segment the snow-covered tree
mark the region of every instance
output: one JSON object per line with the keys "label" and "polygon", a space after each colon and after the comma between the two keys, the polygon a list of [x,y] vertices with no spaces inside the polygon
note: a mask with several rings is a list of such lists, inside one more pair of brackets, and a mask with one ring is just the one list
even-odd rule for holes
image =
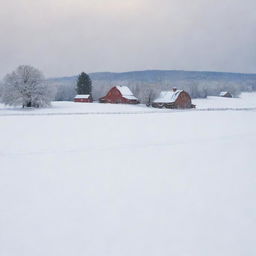
{"label": "snow-covered tree", "polygon": [[3,81],[2,88],[2,92],[1,99],[4,104],[16,106],[20,105],[24,107],[44,107],[50,105],[51,100],[53,95],[53,92],[47,83],[41,71],[31,66],[23,65],[17,68],[16,70],[9,74],[7,74]]}

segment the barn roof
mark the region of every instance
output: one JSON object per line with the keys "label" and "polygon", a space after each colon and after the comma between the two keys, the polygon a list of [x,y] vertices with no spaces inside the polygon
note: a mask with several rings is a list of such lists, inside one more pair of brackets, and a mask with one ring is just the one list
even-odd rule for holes
{"label": "barn roof", "polygon": [[137,99],[133,94],[130,89],[126,86],[116,86],[116,87],[120,92],[124,98],[132,100],[137,100]]}
{"label": "barn roof", "polygon": [[227,91],[222,91],[221,93],[220,91],[220,96],[224,96],[230,92]]}
{"label": "barn roof", "polygon": [[88,94],[79,94],[75,96],[75,99],[87,99],[91,96]]}
{"label": "barn roof", "polygon": [[177,90],[175,91],[162,91],[157,99],[154,100],[154,103],[171,103],[175,102],[179,95],[183,90]]}

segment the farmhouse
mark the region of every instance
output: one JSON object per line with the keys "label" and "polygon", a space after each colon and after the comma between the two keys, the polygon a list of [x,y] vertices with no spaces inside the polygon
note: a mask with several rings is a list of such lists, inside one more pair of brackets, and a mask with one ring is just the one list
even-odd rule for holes
{"label": "farmhouse", "polygon": [[93,100],[91,96],[92,95],[86,94],[78,94],[80,95],[76,95],[74,99],[74,102],[81,102],[86,103],[93,102]]}
{"label": "farmhouse", "polygon": [[116,86],[112,88],[111,88],[107,94],[107,95],[99,99],[99,102],[102,103],[115,103],[132,104],[138,104],[139,102],[139,101],[133,94],[128,87],[124,86]]}
{"label": "farmhouse", "polygon": [[182,90],[178,90],[175,88],[174,87],[172,91],[162,91],[157,99],[153,101],[152,106],[152,107],[159,108],[164,108],[162,107],[169,108],[193,108],[196,106],[191,103],[191,98],[189,94],[186,91]]}
{"label": "farmhouse", "polygon": [[231,93],[227,91],[224,91],[220,93],[220,96],[223,97],[232,98],[233,97]]}

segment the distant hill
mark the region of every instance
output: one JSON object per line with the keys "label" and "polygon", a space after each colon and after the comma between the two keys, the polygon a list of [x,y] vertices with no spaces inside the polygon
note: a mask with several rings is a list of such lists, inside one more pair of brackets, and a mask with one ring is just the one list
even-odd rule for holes
{"label": "distant hill", "polygon": [[[233,73],[221,72],[196,71],[170,70],[147,70],[143,71],[135,71],[119,73],[108,72],[104,72],[90,73],[89,74],[92,80],[117,81],[123,81],[121,80],[130,81],[153,82],[165,81],[168,80],[172,81],[193,80],[213,80],[217,81],[221,80],[230,81],[255,80],[256,80],[256,74]],[[77,78],[77,76],[70,76],[72,77],[68,77],[52,78],[48,80],[50,81],[60,82],[75,81]]]}
{"label": "distant hill", "polygon": [[[142,102],[148,102],[149,98],[156,97],[163,90],[169,90],[173,87],[186,90],[193,98],[200,98],[214,95],[218,95],[222,91],[230,91],[234,96],[238,96],[243,91],[251,91],[256,90],[256,74],[251,74],[235,73],[194,71],[158,70],[146,70],[144,71],[136,71],[119,73],[105,72],[91,73],[89,74],[93,83],[93,90],[92,92],[94,99],[104,96],[110,88],[116,85],[123,85],[128,86],[139,99]],[[72,100],[76,93],[75,87],[77,76],[53,78],[47,80],[57,88],[56,100]]]}

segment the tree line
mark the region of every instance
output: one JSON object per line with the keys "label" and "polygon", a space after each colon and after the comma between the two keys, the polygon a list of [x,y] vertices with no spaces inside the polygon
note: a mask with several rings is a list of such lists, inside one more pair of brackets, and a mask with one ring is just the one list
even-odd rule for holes
{"label": "tree line", "polygon": [[11,73],[6,75],[0,85],[0,98],[2,103],[9,105],[27,107],[44,107],[49,106],[52,100],[63,101],[72,101],[76,94],[90,94],[96,100],[105,95],[113,86],[120,85],[129,87],[134,94],[140,101],[142,103],[149,104],[159,95],[161,91],[170,90],[174,87],[185,90],[190,94],[192,98],[203,98],[210,96],[218,95],[222,91],[230,91],[234,96],[238,96],[243,91],[249,91],[256,90],[256,82],[253,80],[239,81],[226,80],[188,79],[175,81],[171,81],[167,79],[162,79],[158,81],[151,81],[122,80],[108,80],[100,79],[92,81],[89,75],[83,72],[74,80],[63,81],[59,82],[52,82],[46,79],[45,78],[42,72],[32,66],[22,65]]}
{"label": "tree line", "polygon": [[[117,80],[106,80],[102,79],[100,80],[92,80],[92,96],[94,100],[98,100],[100,97],[105,96],[108,91],[114,86],[121,85],[129,87],[134,94],[140,101],[142,103],[146,104],[151,101],[155,99],[159,95],[161,91],[170,90],[174,87],[177,87],[178,89],[182,89],[188,92],[192,98],[205,98],[208,96],[218,96],[221,91],[229,91],[232,95],[237,96],[244,91],[256,91],[256,81],[254,80],[239,81],[225,80],[189,79],[181,79],[178,81],[171,81],[167,79],[163,79],[159,81],[155,81]],[[53,82],[52,81],[52,85],[56,88],[56,93],[55,100],[60,101],[66,100],[67,101],[73,100],[73,99],[76,94],[76,80],[67,80],[69,81]]]}

